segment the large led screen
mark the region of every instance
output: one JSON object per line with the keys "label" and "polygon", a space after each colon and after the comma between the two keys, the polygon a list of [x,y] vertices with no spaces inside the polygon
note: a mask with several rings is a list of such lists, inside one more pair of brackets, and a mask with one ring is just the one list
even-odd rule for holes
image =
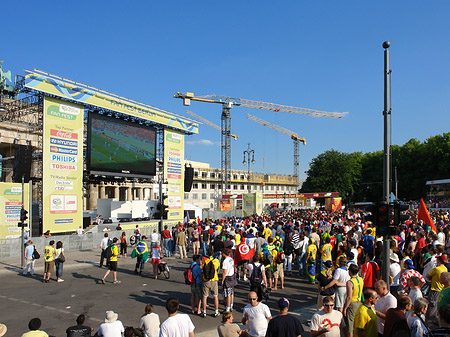
{"label": "large led screen", "polygon": [[88,136],[88,159],[87,163],[90,174],[96,174],[120,176],[144,178],[156,175],[156,130],[151,127],[95,113],[89,113]]}

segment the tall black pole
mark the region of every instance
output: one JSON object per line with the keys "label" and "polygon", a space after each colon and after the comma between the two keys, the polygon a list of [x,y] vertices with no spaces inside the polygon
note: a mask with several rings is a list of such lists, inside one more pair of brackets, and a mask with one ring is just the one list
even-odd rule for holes
{"label": "tall black pole", "polygon": [[[385,41],[382,45],[384,49],[384,108],[383,112],[384,120],[384,152],[383,185],[383,200],[388,206],[390,201],[390,127],[390,117],[391,113],[390,104],[390,77],[389,54],[390,41]],[[390,288],[389,278],[390,274],[390,240],[389,229],[387,233],[384,237],[383,244],[383,259],[382,274],[383,280],[385,280],[389,290]]]}

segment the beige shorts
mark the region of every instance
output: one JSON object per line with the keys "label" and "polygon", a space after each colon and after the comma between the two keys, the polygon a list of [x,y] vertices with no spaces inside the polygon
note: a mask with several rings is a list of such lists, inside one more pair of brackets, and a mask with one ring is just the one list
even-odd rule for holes
{"label": "beige shorts", "polygon": [[203,297],[208,297],[210,294],[214,296],[218,296],[218,281],[207,281],[203,283]]}
{"label": "beige shorts", "polygon": [[197,242],[192,242],[193,249],[194,248],[198,248],[199,250],[200,246],[200,241],[195,241]]}
{"label": "beige shorts", "polygon": [[279,266],[278,264],[275,272],[274,270],[274,277],[275,279],[280,278],[284,278],[284,275],[283,264],[279,264]]}
{"label": "beige shorts", "polygon": [[53,273],[54,271],[55,266],[54,261],[49,261],[51,262],[45,262],[45,267],[44,272],[47,273]]}

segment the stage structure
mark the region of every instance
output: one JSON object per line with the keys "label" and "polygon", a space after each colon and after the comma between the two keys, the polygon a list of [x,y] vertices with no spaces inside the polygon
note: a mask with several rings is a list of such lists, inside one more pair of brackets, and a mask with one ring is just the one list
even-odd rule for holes
{"label": "stage structure", "polygon": [[16,97],[6,102],[6,112],[0,116],[0,122],[25,122],[30,133],[38,137],[33,153],[33,161],[38,163],[37,168],[31,176],[34,188],[37,192],[33,201],[39,204],[39,218],[42,219],[43,231],[49,230],[54,233],[75,231],[83,222],[83,186],[89,183],[105,181],[137,181],[166,183],[168,214],[166,224],[171,225],[184,219],[184,136],[198,133],[198,123],[185,117],[95,88],[35,69],[27,72],[25,76],[16,76]]}

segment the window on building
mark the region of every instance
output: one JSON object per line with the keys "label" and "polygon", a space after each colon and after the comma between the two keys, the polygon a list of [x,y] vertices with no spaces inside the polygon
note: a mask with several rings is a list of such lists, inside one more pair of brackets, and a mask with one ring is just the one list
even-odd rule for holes
{"label": "window on building", "polygon": [[215,197],[215,196],[212,192],[210,195],[210,199],[212,199],[212,201]]}
{"label": "window on building", "polygon": [[201,172],[201,174],[202,178],[206,178],[207,176],[207,172]]}
{"label": "window on building", "polygon": [[210,184],[210,189],[215,189],[216,187],[216,185],[214,184]]}
{"label": "window on building", "polygon": [[215,172],[211,172],[210,175],[211,178],[215,178],[216,174]]}
{"label": "window on building", "polygon": [[184,193],[184,199],[189,199],[189,194],[188,193]]}
{"label": "window on building", "polygon": [[238,189],[237,185],[233,185],[233,189],[236,190]]}
{"label": "window on building", "polygon": [[194,171],[194,177],[198,177],[199,173],[198,171]]}
{"label": "window on building", "polygon": [[274,186],[271,186],[271,190],[273,191],[274,190]]}
{"label": "window on building", "polygon": [[265,187],[266,192],[268,189],[269,191],[269,186],[267,184]]}
{"label": "window on building", "polygon": [[281,186],[281,191],[284,191],[284,186]]}
{"label": "window on building", "polygon": [[198,183],[194,183],[193,186],[194,189],[198,189]]}
{"label": "window on building", "polygon": [[245,185],[241,184],[243,185],[240,185],[240,189],[243,190],[245,189]]}
{"label": "window on building", "polygon": [[206,189],[207,188],[207,184],[206,183],[202,183],[201,186],[202,189]]}
{"label": "window on building", "polygon": [[219,179],[223,178],[222,177],[222,173],[219,173],[218,176]]}
{"label": "window on building", "polygon": [[197,193],[193,193],[192,195],[192,199],[197,200],[198,198],[198,194]]}
{"label": "window on building", "polygon": [[237,174],[233,174],[233,179],[238,179],[238,175]]}
{"label": "window on building", "polygon": [[206,200],[207,198],[207,193],[202,193],[202,200]]}
{"label": "window on building", "polygon": [[242,180],[246,179],[245,178],[245,177],[242,173],[240,176],[241,181]]}

